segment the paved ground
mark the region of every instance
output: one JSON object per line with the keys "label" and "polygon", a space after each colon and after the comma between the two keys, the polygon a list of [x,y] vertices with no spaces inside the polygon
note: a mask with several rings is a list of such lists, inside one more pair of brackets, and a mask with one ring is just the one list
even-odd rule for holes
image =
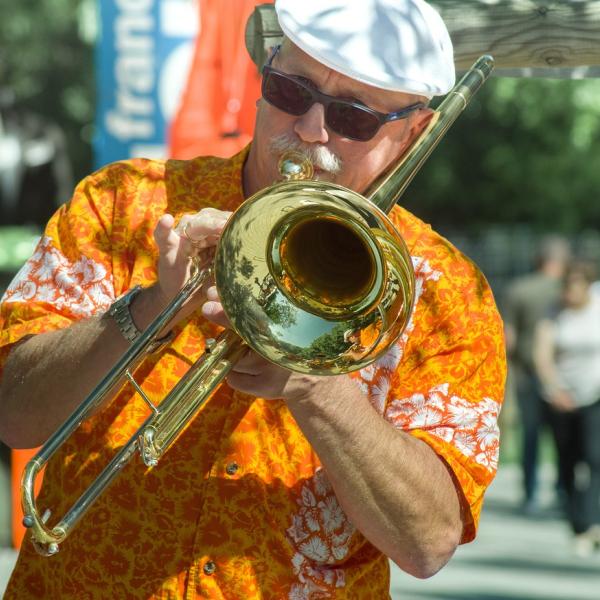
{"label": "paved ground", "polygon": [[[423,581],[409,577],[397,569],[393,569],[392,586],[392,600],[600,600],[600,554],[584,560],[573,556],[568,529],[557,513],[548,507],[534,519],[521,516],[516,509],[518,495],[518,475],[514,468],[506,467],[501,469],[487,497],[478,538],[474,543],[461,547],[448,566],[431,579]],[[0,549],[0,596],[4,589],[15,559],[14,551]],[[543,502],[547,507],[552,503],[550,490],[551,474],[545,472]]]}
{"label": "paved ground", "polygon": [[553,502],[552,485],[553,477],[549,471],[544,471],[542,504],[545,508],[535,517],[525,517],[516,509],[519,496],[518,474],[515,468],[501,468],[487,496],[477,540],[460,548],[447,566],[430,580],[418,580],[407,576],[397,568],[393,569],[392,588],[392,600],[600,600],[600,553],[584,560],[573,555],[569,530],[557,511],[550,508]]}

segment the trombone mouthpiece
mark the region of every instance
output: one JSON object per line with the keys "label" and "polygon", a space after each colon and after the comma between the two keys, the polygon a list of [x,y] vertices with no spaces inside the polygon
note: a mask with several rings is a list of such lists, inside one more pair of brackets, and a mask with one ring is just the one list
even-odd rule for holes
{"label": "trombone mouthpiece", "polygon": [[312,179],[314,172],[314,168],[312,163],[309,158],[302,153],[297,151],[286,151],[281,157],[278,163],[278,168],[283,180],[285,181],[306,180]]}

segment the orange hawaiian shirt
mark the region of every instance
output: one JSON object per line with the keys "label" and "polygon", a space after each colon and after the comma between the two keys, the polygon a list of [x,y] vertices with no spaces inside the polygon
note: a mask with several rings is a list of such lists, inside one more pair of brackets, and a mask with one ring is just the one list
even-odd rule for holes
{"label": "orange hawaiian shirt", "polygon": [[[389,560],[358,532],[341,509],[319,461],[283,401],[269,401],[239,393],[222,384],[155,468],[148,468],[135,456],[64,542],[57,556],[39,557],[26,539],[6,593],[5,599],[227,599],[376,599],[389,597]],[[353,375],[382,418],[426,442],[451,469],[466,511],[463,543],[474,538],[485,490],[496,472],[499,443],[497,419],[503,394],[505,363],[501,322],[490,290],[480,271],[453,246],[412,215],[397,206],[391,216],[410,248],[417,279],[417,301],[407,330],[384,357]],[[232,211],[243,201],[241,172],[247,149],[231,159],[202,158],[186,161],[133,160],[112,164],[85,179],[49,223],[32,258],[22,268],[2,298],[0,322],[0,372],[11,346],[25,336],[58,329],[107,310],[115,298],[136,284],[147,286],[156,281],[157,250],[152,237],[156,222],[165,211],[177,216],[209,206]],[[53,515],[61,516],[149,413],[143,401],[126,386],[109,406],[85,423],[48,463],[38,503],[41,512],[50,507]],[[214,327],[195,314],[178,328],[168,350],[145,360],[136,377],[147,394],[157,403],[203,352],[205,338],[215,336]]]}

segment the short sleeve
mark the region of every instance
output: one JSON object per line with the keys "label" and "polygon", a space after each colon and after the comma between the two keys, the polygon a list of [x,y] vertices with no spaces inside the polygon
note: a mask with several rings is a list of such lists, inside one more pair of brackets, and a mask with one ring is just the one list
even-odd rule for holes
{"label": "short sleeve", "polygon": [[506,366],[502,323],[490,289],[484,277],[474,264],[432,232],[426,244],[419,244],[410,249],[416,277],[416,298],[413,313],[402,337],[385,356],[359,373],[360,382],[376,409],[395,427],[407,432],[428,444],[449,467],[463,503],[465,525],[462,538],[463,543],[474,539],[481,510],[484,492],[496,473],[499,453],[499,432],[497,420],[503,398]]}
{"label": "short sleeve", "polygon": [[[0,305],[0,370],[11,345],[28,336],[64,328],[77,321],[105,312],[117,296],[136,284],[147,286],[156,281],[156,261],[158,252],[152,236],[157,221],[166,210],[168,201],[165,181],[166,161],[133,159],[110,164],[84,179],[77,187],[71,200],[60,208],[49,221],[32,257],[27,261],[6,290]],[[178,197],[178,188],[174,185],[173,196]]]}
{"label": "short sleeve", "polygon": [[4,363],[11,345],[28,336],[63,328],[77,321],[105,311],[115,298],[112,271],[112,249],[111,234],[113,219],[114,194],[110,178],[103,178],[100,172],[82,181],[77,187],[71,200],[60,208],[49,221],[33,254],[16,275],[4,294],[0,306],[0,366]]}

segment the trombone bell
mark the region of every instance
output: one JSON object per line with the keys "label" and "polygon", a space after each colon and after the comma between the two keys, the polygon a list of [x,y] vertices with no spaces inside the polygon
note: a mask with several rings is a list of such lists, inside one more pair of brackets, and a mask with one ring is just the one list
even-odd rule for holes
{"label": "trombone bell", "polygon": [[222,305],[234,329],[250,347],[267,359],[292,370],[311,374],[334,375],[362,368],[386,352],[407,324],[412,308],[415,284],[411,260],[406,246],[388,217],[363,196],[341,186],[315,181],[294,181],[274,186],[256,194],[242,205],[224,228],[215,258],[215,278]]}

